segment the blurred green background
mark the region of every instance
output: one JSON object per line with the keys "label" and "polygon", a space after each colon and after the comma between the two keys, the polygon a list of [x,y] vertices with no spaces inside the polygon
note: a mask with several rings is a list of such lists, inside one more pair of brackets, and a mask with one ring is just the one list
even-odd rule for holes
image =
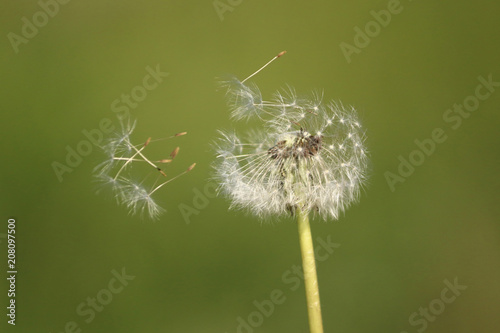
{"label": "blurred green background", "polygon": [[[209,145],[217,136],[217,129],[244,129],[247,124],[230,121],[222,92],[217,90],[216,78],[229,72],[243,79],[283,49],[289,53],[253,79],[269,99],[273,92],[289,83],[301,94],[323,89],[326,100],[335,99],[356,107],[366,129],[372,164],[370,180],[359,203],[349,209],[339,221],[312,221],[313,235],[340,245],[318,268],[325,332],[499,332],[500,285],[499,166],[500,86],[454,130],[443,118],[446,110],[474,95],[479,75],[500,82],[498,3],[475,1],[402,1],[386,26],[375,23],[373,13],[396,5],[387,1],[217,1],[209,1],[73,1],[59,5],[58,12],[33,36],[13,48],[11,32],[22,37],[23,18],[45,24],[38,1],[3,2],[0,23],[2,33],[0,75],[2,134],[0,254],[1,269],[6,272],[6,242],[7,218],[14,217],[17,222],[17,326],[11,326],[2,312],[1,332],[308,332],[304,284],[294,291],[282,276],[301,262],[295,221],[263,224],[243,212],[229,211],[226,199],[195,194],[209,187],[214,153]],[[91,169],[104,158],[97,147],[59,181],[51,165],[55,161],[65,164],[67,146],[74,148],[86,139],[82,131],[96,129],[104,117],[118,124],[110,104],[142,83],[148,68],[157,66],[169,75],[130,112],[139,121],[133,137],[137,142],[188,130],[189,135],[156,144],[151,150],[167,155],[177,144],[182,148],[169,173],[176,174],[195,161],[198,167],[156,194],[157,201],[169,211],[156,223],[130,215],[106,193],[97,195]],[[442,128],[447,137],[414,173],[392,191],[386,180],[386,172],[397,173],[400,155],[406,159],[417,147],[414,141],[428,139],[435,128]],[[342,42],[355,45],[355,26],[364,31],[366,23],[372,29],[369,44],[350,55],[350,64],[340,48]],[[268,316],[257,314],[255,302],[267,301],[272,290],[281,290],[286,300]],[[122,268],[135,278],[109,301],[108,284]],[[455,280],[468,287],[450,304],[439,301],[447,281]],[[109,303],[93,316],[77,314],[78,306],[97,296]],[[0,285],[3,312],[8,303],[6,279]],[[426,319],[417,312],[431,306],[439,314]],[[179,207],[195,208],[198,213],[184,219]],[[238,329],[239,317],[255,326]],[[418,323],[408,321],[416,311]]]}

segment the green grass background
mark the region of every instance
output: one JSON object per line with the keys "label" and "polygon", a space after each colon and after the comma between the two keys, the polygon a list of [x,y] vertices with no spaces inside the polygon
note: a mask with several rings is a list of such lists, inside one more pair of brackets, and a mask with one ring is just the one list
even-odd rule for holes
{"label": "green grass background", "polygon": [[[75,321],[83,332],[237,332],[237,317],[247,318],[256,309],[252,301],[268,299],[271,291],[280,288],[287,299],[253,332],[308,332],[304,285],[292,292],[281,276],[301,259],[295,222],[262,223],[240,211],[228,211],[229,203],[223,198],[212,198],[187,224],[178,207],[182,204],[193,206],[194,193],[208,185],[214,153],[210,146],[219,129],[245,129],[246,125],[230,121],[222,92],[218,91],[214,79],[229,72],[243,79],[283,49],[289,52],[254,79],[266,96],[289,83],[301,94],[323,89],[325,97],[356,106],[366,129],[372,164],[371,178],[360,201],[338,221],[312,221],[313,237],[329,237],[341,246],[318,267],[325,332],[418,332],[407,320],[411,314],[440,296],[445,278],[466,285],[467,289],[426,328],[425,332],[499,332],[500,293],[499,162],[500,88],[454,131],[442,119],[444,111],[473,94],[480,75],[500,81],[498,5],[492,2],[408,0],[401,1],[402,10],[348,64],[338,44],[353,43],[355,25],[362,28],[373,19],[369,11],[387,9],[388,1],[242,1],[220,19],[211,1],[72,1],[60,7],[59,13],[15,54],[6,34],[21,33],[22,17],[30,17],[41,9],[36,1],[4,2],[0,13],[0,84],[2,128],[0,178],[1,236],[5,235],[8,217],[17,219],[17,326],[6,325],[7,280],[0,281],[1,332],[63,332],[67,322]],[[195,170],[157,193],[156,199],[169,211],[158,221],[152,222],[130,215],[107,194],[96,195],[91,170],[103,157],[97,148],[59,182],[50,164],[64,161],[67,149],[85,139],[81,131],[96,128],[103,117],[116,120],[109,104],[141,83],[147,66],[157,65],[170,74],[132,113],[139,123],[133,137],[138,141],[188,130],[189,135],[157,144],[152,150],[166,155],[178,144],[182,150],[169,171],[172,175],[197,161]],[[397,172],[399,154],[406,157],[416,148],[414,140],[429,138],[434,128],[443,128],[449,138],[392,193],[383,175],[386,171]],[[113,271],[123,268],[136,278],[87,324],[75,311],[78,305],[108,286]],[[0,267],[6,272],[6,240],[0,237]]]}

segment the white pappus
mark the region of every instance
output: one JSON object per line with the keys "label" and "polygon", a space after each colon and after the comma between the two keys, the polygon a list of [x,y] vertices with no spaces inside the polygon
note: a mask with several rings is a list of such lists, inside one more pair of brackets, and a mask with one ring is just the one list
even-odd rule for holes
{"label": "white pappus", "polygon": [[317,212],[321,217],[337,219],[340,213],[358,199],[362,186],[365,181],[368,161],[367,151],[364,144],[365,136],[355,109],[335,102],[323,103],[322,96],[315,94],[309,99],[299,99],[291,87],[284,92],[277,92],[273,101],[264,101],[256,84],[246,85],[244,81],[233,79],[223,83],[227,86],[228,105],[235,120],[256,118],[262,122],[261,128],[250,131],[242,136],[233,132],[222,132],[216,146],[218,158],[214,166],[216,177],[220,185],[219,190],[232,200],[232,207],[246,209],[260,217],[291,214],[298,208],[305,212]]}

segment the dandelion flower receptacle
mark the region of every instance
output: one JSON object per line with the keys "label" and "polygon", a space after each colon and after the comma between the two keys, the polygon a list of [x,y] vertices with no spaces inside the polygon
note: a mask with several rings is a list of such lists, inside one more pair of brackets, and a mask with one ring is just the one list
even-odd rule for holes
{"label": "dandelion flower receptacle", "polygon": [[[298,219],[304,270],[308,267],[311,274],[306,282],[309,310],[313,301],[319,307],[319,299],[314,258],[304,254],[312,249],[308,216],[312,212],[326,219],[336,219],[351,204],[357,200],[366,177],[368,158],[364,143],[365,137],[355,109],[336,102],[324,103],[322,94],[313,94],[311,98],[299,98],[292,88],[277,92],[272,100],[265,102],[259,89],[255,84],[233,78],[223,83],[227,90],[227,98],[232,118],[236,120],[256,120],[260,122],[260,127],[243,135],[232,132],[222,132],[217,144],[217,158],[215,172],[222,193],[231,199],[231,207],[246,209],[261,218],[295,215]],[[321,325],[321,311],[309,317],[312,332],[322,332],[318,325],[318,314]],[[308,297],[317,294],[317,300]],[[309,290],[314,284],[317,291]]]}

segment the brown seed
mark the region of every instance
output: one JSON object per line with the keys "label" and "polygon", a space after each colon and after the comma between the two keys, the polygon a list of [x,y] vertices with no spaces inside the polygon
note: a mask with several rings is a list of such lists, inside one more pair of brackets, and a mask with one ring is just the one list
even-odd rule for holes
{"label": "brown seed", "polygon": [[144,148],[145,147],[150,143],[151,139],[151,137],[149,137],[144,144]]}
{"label": "brown seed", "polygon": [[180,149],[180,147],[176,147],[171,153],[170,156],[173,160],[177,155]]}
{"label": "brown seed", "polygon": [[159,160],[158,163],[169,163],[173,161],[170,159],[161,159],[163,160]]}
{"label": "brown seed", "polygon": [[186,172],[188,172],[192,170],[196,165],[196,163],[193,163],[193,164],[189,166]]}
{"label": "brown seed", "polygon": [[174,136],[176,137],[185,135],[188,133],[186,132],[179,132],[181,133],[176,133]]}
{"label": "brown seed", "polygon": [[278,58],[284,55],[287,51],[283,51],[281,52],[277,55],[277,59]]}

